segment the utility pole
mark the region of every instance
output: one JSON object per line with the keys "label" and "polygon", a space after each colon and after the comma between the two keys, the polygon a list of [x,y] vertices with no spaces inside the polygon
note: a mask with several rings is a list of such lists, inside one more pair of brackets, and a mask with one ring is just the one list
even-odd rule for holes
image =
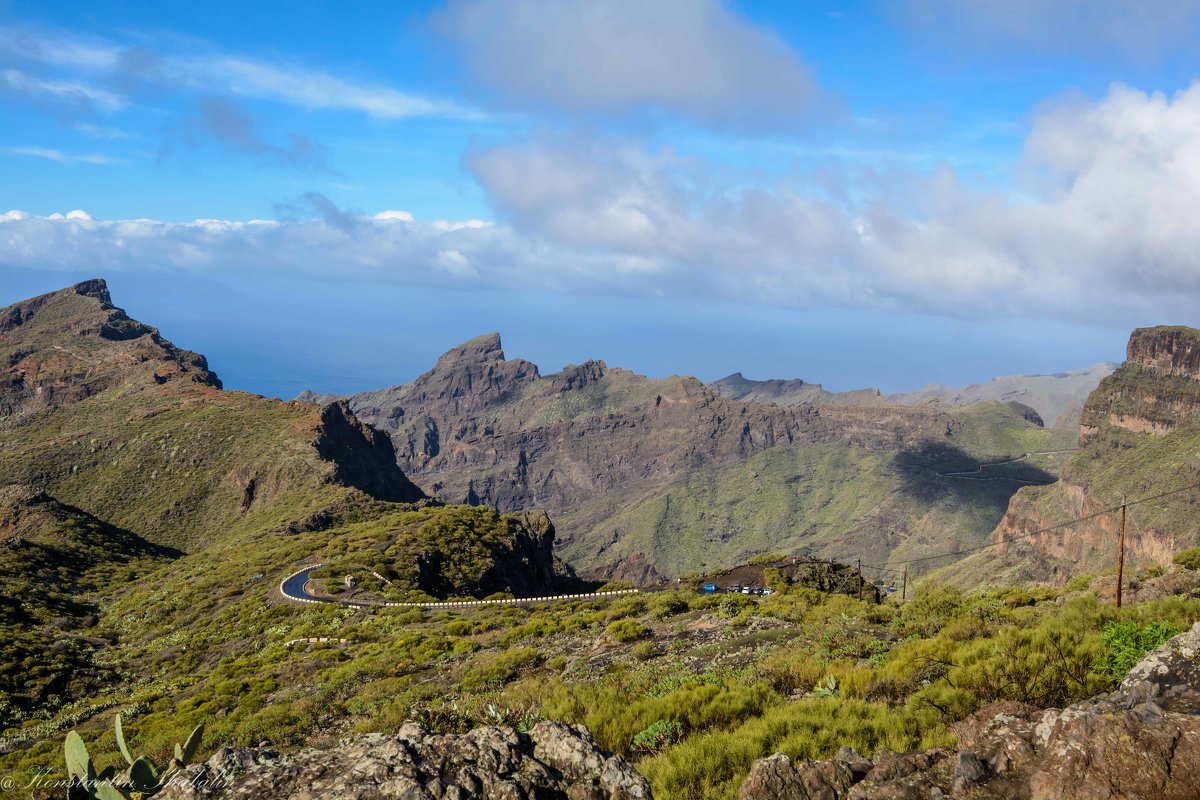
{"label": "utility pole", "polygon": [[1123,495],[1123,501],[1121,507],[1119,542],[1118,564],[1116,594],[1116,607],[1119,609],[1122,605],[1122,595],[1123,571],[1125,556],[1126,526],[1126,499]]}
{"label": "utility pole", "polygon": [[863,592],[863,583],[864,583],[861,564],[861,558],[857,559],[858,583],[859,583],[858,590],[858,599],[861,600]]}
{"label": "utility pole", "polygon": [[906,601],[907,576],[908,568],[906,563],[904,566],[902,580],[902,602]]}

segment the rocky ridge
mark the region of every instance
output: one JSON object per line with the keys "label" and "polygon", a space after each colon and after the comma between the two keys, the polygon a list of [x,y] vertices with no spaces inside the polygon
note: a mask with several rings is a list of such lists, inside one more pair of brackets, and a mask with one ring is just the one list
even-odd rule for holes
{"label": "rocky ridge", "polygon": [[147,379],[157,384],[182,381],[220,389],[221,383],[201,355],[175,347],[154,328],[129,318],[123,310],[114,306],[105,281],[96,279],[0,309],[0,428],[23,413],[66,405],[128,382]]}
{"label": "rocky ridge", "polygon": [[430,733],[414,723],[406,723],[396,735],[373,734],[343,739],[332,747],[308,748],[286,755],[268,748],[223,748],[205,763],[183,771],[158,797],[168,800],[198,800],[210,798],[226,800],[288,798],[292,800],[401,798],[411,800],[645,800],[652,796],[647,782],[624,758],[602,752],[584,728],[543,720],[526,733],[499,727],[478,728],[462,735]]}
{"label": "rocky ridge", "polygon": [[971,798],[975,800],[1091,800],[1095,798],[1124,798],[1128,800],[1186,800],[1200,796],[1200,628],[1199,624],[1143,657],[1122,682],[1118,690],[1063,709],[1038,710],[1011,703],[985,708],[958,725],[959,750],[939,749],[900,755],[882,749],[870,760],[845,747],[832,761],[792,761],[782,753],[757,761],[739,791],[740,800],[892,800],[903,798]]}
{"label": "rocky ridge", "polygon": [[103,280],[92,280],[0,309],[0,432],[0,483],[27,484],[152,542],[190,551],[202,548],[216,536],[235,527],[278,524],[281,513],[295,520],[351,498],[411,502],[425,497],[400,471],[390,439],[356,419],[343,403],[319,408],[224,390],[203,356],[176,347],[153,327],[129,318],[113,301]]}
{"label": "rocky ridge", "polygon": [[810,405],[885,405],[889,402],[878,389],[870,388],[840,392],[826,391],[821,384],[810,383],[799,379],[779,379],[757,380],[745,378],[742,373],[738,372],[708,384],[707,387],[717,394],[733,400],[773,404],[786,407]]}

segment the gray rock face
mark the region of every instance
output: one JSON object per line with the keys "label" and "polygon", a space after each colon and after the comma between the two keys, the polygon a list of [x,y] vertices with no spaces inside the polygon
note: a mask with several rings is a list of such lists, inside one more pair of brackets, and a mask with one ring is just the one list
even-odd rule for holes
{"label": "gray rock face", "polygon": [[989,722],[982,710],[958,730],[961,750],[956,754],[942,748],[901,756],[881,749],[866,772],[849,751],[828,762],[792,761],[780,753],[755,763],[739,794],[740,800],[894,800],[905,798],[965,797],[975,800],[1192,800],[1200,796],[1200,622],[1193,629],[1174,638],[1140,660],[1116,691],[1063,709],[1038,710],[1011,704],[996,704]]}
{"label": "gray rock face", "polygon": [[286,755],[269,749],[224,748],[206,762],[183,771],[159,796],[163,800],[239,799],[340,800],[373,800],[380,798],[415,800],[645,800],[652,797],[647,783],[625,759],[602,752],[584,728],[546,721],[538,723],[527,735],[499,727],[480,728],[461,735],[435,735],[410,722],[395,735],[371,734],[344,739],[336,747],[310,748]]}

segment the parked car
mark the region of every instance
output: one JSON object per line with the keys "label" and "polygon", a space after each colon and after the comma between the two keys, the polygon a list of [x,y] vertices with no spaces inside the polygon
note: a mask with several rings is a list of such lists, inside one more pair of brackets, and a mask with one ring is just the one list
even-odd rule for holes
{"label": "parked car", "polygon": [[702,587],[702,591],[707,592],[717,592],[717,586],[711,583],[707,583]]}

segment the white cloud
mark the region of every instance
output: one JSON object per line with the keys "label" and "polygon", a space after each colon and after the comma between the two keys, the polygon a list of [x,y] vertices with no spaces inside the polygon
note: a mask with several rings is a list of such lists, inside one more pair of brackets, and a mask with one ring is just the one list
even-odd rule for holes
{"label": "white cloud", "polygon": [[719,0],[658,0],[648,3],[637,0],[463,0],[452,2],[437,18],[438,27],[460,43],[477,78],[510,101],[576,112],[619,113],[664,110],[690,119],[736,129],[795,129],[829,106],[808,67],[779,35],[733,12]]}
{"label": "white cloud", "polygon": [[[0,56],[95,78],[122,82],[157,81],[180,85],[204,94],[217,92],[278,102],[312,110],[356,111],[378,118],[436,117],[466,119],[481,119],[481,113],[452,102],[412,94],[375,82],[340,77],[283,60],[258,58],[221,52],[209,44],[192,40],[172,42],[180,48],[177,52],[157,52],[137,43],[131,44],[44,27],[12,26],[0,27]],[[125,103],[119,96],[80,82],[60,82],[16,71],[19,79],[41,85],[44,92],[90,91],[97,101]]]}
{"label": "white cloud", "polygon": [[44,80],[17,69],[0,70],[0,88],[35,96],[49,96],[55,99],[83,107],[91,107],[107,113],[118,111],[127,105],[125,98],[117,93],[76,81]]}
{"label": "white cloud", "polygon": [[357,276],[411,284],[549,289],[578,294],[600,291],[714,298],[795,307],[899,308],[953,316],[1031,316],[1121,323],[1195,318],[1200,292],[1200,113],[1200,83],[1171,97],[1115,86],[1100,100],[1049,105],[1036,114],[1021,166],[1031,179],[1020,197],[973,191],[948,167],[891,184],[865,187],[835,200],[794,185],[732,186],[713,181],[702,168],[668,151],[649,151],[631,144],[577,139],[542,140],[474,152],[467,161],[500,214],[500,220],[421,220],[393,210],[373,216],[348,214],[318,195],[307,196],[291,211],[320,217],[270,222],[52,219],[11,212],[0,218],[0,266],[69,270],[168,269],[301,273],[333,280]]}
{"label": "white cloud", "polygon": [[117,163],[117,159],[101,154],[77,154],[67,153],[57,149],[38,146],[0,146],[0,153],[21,156],[39,158],[53,161],[62,164],[82,163],[96,165],[105,165]]}

